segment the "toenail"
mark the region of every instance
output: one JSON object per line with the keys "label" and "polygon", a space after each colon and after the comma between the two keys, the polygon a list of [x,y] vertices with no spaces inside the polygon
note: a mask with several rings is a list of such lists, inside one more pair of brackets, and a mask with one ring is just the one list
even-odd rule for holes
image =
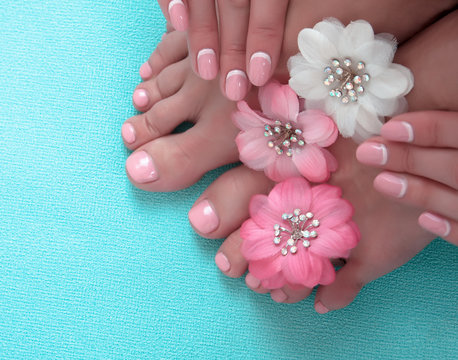
{"label": "toenail", "polygon": [[287,296],[281,289],[271,290],[271,298],[276,302],[281,303],[279,302],[284,302],[287,298]]}
{"label": "toenail", "polygon": [[215,262],[218,267],[222,272],[226,272],[230,270],[230,263],[226,256],[222,252],[218,252],[215,257]]}
{"label": "toenail", "polygon": [[139,151],[130,155],[126,161],[126,169],[128,173],[135,182],[140,183],[144,183],[151,182],[157,180],[159,176],[157,172],[152,158],[147,152],[143,151]]}
{"label": "toenail", "polygon": [[328,312],[329,312],[329,308],[328,310],[319,300],[318,302],[316,302],[314,306],[317,313],[318,312],[320,314],[324,314]]}
{"label": "toenail", "polygon": [[188,216],[189,220],[194,228],[199,232],[203,234],[207,234],[212,232],[218,228],[219,224],[219,220],[213,207],[211,203],[207,200],[203,200],[193,207],[189,212]]}
{"label": "toenail", "polygon": [[245,282],[248,287],[252,289],[257,289],[261,284],[260,280],[255,277],[250,273],[248,273],[245,278]]}
{"label": "toenail", "polygon": [[149,101],[147,92],[145,90],[141,89],[138,89],[134,91],[133,96],[133,101],[135,105],[139,107],[143,107],[147,106]]}
{"label": "toenail", "polygon": [[270,73],[271,69],[271,60],[270,56],[266,53],[262,52],[256,52],[251,56],[249,66],[249,76],[250,80],[253,84],[257,86],[261,86],[265,84],[269,78]]}
{"label": "toenail", "polygon": [[197,58],[198,72],[202,79],[206,80],[210,80],[215,78],[218,72],[218,68],[216,60],[216,55],[214,49],[203,49],[198,52]]}
{"label": "toenail", "polygon": [[227,74],[226,79],[226,94],[229,99],[233,101],[238,101],[243,99],[247,93],[248,83],[246,73],[240,70],[232,70]]}
{"label": "toenail", "polygon": [[121,133],[122,137],[126,143],[131,144],[135,142],[136,138],[135,130],[132,124],[128,123],[124,123],[121,129]]}
{"label": "toenail", "polygon": [[188,26],[188,17],[186,8],[182,0],[172,0],[169,4],[168,10],[173,27],[178,31],[185,31]]}
{"label": "toenail", "polygon": [[148,79],[152,76],[153,72],[151,67],[148,62],[146,62],[142,64],[139,70],[139,73],[142,79]]}

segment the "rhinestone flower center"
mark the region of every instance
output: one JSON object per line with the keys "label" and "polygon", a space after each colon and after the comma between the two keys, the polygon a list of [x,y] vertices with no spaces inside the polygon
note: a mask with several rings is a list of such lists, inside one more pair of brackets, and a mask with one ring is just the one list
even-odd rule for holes
{"label": "rhinestone flower center", "polygon": [[293,153],[293,148],[296,143],[299,147],[303,147],[305,144],[304,138],[302,136],[302,130],[293,127],[291,123],[284,124],[280,121],[276,120],[274,126],[269,125],[265,125],[265,130],[264,134],[266,138],[269,138],[269,141],[267,142],[267,146],[274,149],[278,155],[286,154],[287,156],[291,157]]}
{"label": "rhinestone flower center", "polygon": [[311,212],[302,213],[301,209],[295,209],[292,214],[290,213],[286,213],[282,214],[282,219],[290,224],[291,230],[284,227],[279,224],[274,224],[274,234],[275,236],[273,240],[274,244],[278,246],[282,245],[281,253],[284,257],[289,253],[296,254],[298,250],[298,243],[302,243],[303,248],[307,248],[311,246],[311,239],[317,238],[318,234],[314,228],[319,227],[320,223],[318,219],[313,219],[315,215]]}
{"label": "rhinestone flower center", "polygon": [[365,63],[361,61],[354,64],[350,58],[346,58],[342,61],[337,59],[333,59],[330,66],[325,67],[324,71],[327,76],[323,82],[325,86],[330,87],[329,96],[334,98],[338,98],[344,104],[358,101],[358,97],[364,94],[365,90],[363,84],[369,82],[370,78],[369,74],[365,73]]}

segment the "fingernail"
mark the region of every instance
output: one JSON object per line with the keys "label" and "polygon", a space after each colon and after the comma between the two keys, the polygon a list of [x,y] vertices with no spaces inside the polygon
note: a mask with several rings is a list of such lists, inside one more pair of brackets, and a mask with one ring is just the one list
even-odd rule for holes
{"label": "fingernail", "polygon": [[134,105],[136,105],[138,107],[143,107],[147,106],[149,101],[147,92],[144,90],[142,89],[138,89],[134,91],[133,95],[133,99]]}
{"label": "fingernail", "polygon": [[124,123],[121,129],[121,133],[122,137],[126,143],[131,144],[135,142],[136,138],[135,130],[132,124],[128,123]]}
{"label": "fingernail", "polygon": [[126,161],[126,169],[128,173],[136,183],[145,183],[154,181],[158,179],[158,174],[154,165],[153,160],[147,152],[143,151],[139,151],[130,155]]}
{"label": "fingernail", "polygon": [[412,142],[414,138],[414,134],[412,126],[408,122],[400,121],[390,121],[383,125],[381,129],[381,135],[386,139],[394,141],[403,142],[408,142],[408,143]]}
{"label": "fingernail", "polygon": [[169,12],[171,22],[176,31],[183,31],[187,30],[188,24],[188,17],[187,10],[184,4],[181,0],[172,0],[169,4],[168,10]]}
{"label": "fingernail", "polygon": [[146,62],[142,64],[139,70],[140,77],[145,80],[145,79],[149,79],[152,75],[153,74],[152,69],[148,62]]}
{"label": "fingernail", "polygon": [[267,53],[261,52],[257,52],[252,55],[250,59],[249,70],[249,76],[251,83],[257,86],[261,86],[265,84],[269,78],[270,73],[271,69],[271,57]]}
{"label": "fingernail", "polygon": [[383,172],[376,176],[373,183],[376,190],[382,193],[398,198],[402,198],[405,194],[407,190],[407,181],[405,177],[391,173],[387,172]]}
{"label": "fingernail", "polygon": [[318,312],[320,314],[324,314],[330,311],[319,301],[315,303],[314,307],[317,313]]}
{"label": "fingernail", "polygon": [[421,214],[418,220],[419,225],[426,230],[443,237],[447,237],[450,233],[451,229],[450,223],[446,220],[431,213],[427,212]]}
{"label": "fingernail", "polygon": [[207,234],[212,232],[218,228],[219,224],[219,220],[213,207],[211,203],[207,200],[203,200],[193,207],[189,212],[188,216],[189,220],[193,226],[196,230],[203,234]]}
{"label": "fingernail", "polygon": [[385,145],[373,142],[362,143],[357,149],[356,152],[356,158],[362,163],[370,165],[386,165],[388,158],[388,154]]}
{"label": "fingernail", "polygon": [[226,256],[221,252],[218,252],[215,257],[215,262],[217,266],[222,272],[226,272],[230,270],[230,263]]}
{"label": "fingernail", "polygon": [[218,70],[215,51],[211,49],[203,49],[198,52],[197,58],[198,72],[202,79],[209,80],[213,79],[216,77]]}
{"label": "fingernail", "polygon": [[245,278],[245,282],[248,287],[253,289],[257,289],[261,284],[261,281],[255,277],[250,273],[248,273]]}
{"label": "fingernail", "polygon": [[226,94],[229,99],[233,101],[237,101],[241,100],[246,96],[248,84],[247,79],[245,72],[238,70],[232,70],[227,74],[226,79]]}
{"label": "fingernail", "polygon": [[280,289],[274,289],[276,290],[272,290],[270,294],[271,294],[271,298],[276,302],[280,303],[285,301],[287,299],[287,295]]}

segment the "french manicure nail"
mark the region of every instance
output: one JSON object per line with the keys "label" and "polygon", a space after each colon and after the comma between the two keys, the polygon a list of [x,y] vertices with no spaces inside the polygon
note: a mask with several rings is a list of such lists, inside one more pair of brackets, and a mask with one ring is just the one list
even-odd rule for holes
{"label": "french manicure nail", "polygon": [[255,86],[260,86],[264,85],[267,81],[269,77],[271,69],[271,57],[267,53],[263,52],[257,52],[252,55],[250,59],[249,70],[249,78],[252,84],[257,85]]}
{"label": "french manicure nail", "polygon": [[408,122],[402,121],[390,121],[382,126],[381,131],[381,135],[386,139],[394,141],[402,142],[406,142],[411,143],[414,139],[414,134],[412,126]]}
{"label": "french manicure nail", "polygon": [[218,252],[215,257],[215,262],[217,266],[222,272],[226,272],[230,270],[230,263],[227,257],[222,252]]}
{"label": "french manicure nail", "polygon": [[247,93],[248,83],[246,73],[240,70],[231,70],[226,77],[226,86],[225,88],[227,97],[233,101],[238,101],[243,99]]}
{"label": "french manicure nail", "polygon": [[428,212],[424,212],[426,213],[421,214],[418,220],[419,225],[426,230],[431,232],[442,237],[446,237],[450,234],[451,228],[450,224],[447,220]]}
{"label": "french manicure nail", "polygon": [[398,198],[402,198],[405,194],[407,190],[407,186],[408,184],[406,178],[402,176],[393,173],[387,172],[383,172],[376,176],[373,182],[375,189],[382,193]]}
{"label": "french manicure nail", "polygon": [[169,12],[171,22],[176,31],[183,31],[187,30],[188,26],[188,17],[187,10],[182,0],[172,0],[169,4],[168,10]]}
{"label": "french manicure nail", "polygon": [[329,308],[328,310],[319,300],[318,302],[316,302],[314,306],[317,313],[318,312],[320,314],[324,314],[328,312],[329,312]]}
{"label": "french manicure nail", "polygon": [[125,123],[122,125],[121,132],[122,137],[126,143],[131,144],[135,142],[136,138],[135,130],[132,124],[128,123]]}
{"label": "french manicure nail", "polygon": [[206,80],[210,80],[215,78],[218,72],[218,68],[216,60],[216,55],[214,50],[206,48],[199,51],[197,58],[198,71],[201,77]]}
{"label": "french manicure nail", "polygon": [[203,234],[207,234],[212,232],[218,228],[219,224],[219,219],[211,203],[207,200],[203,200],[193,207],[189,212],[188,216],[189,220],[193,226],[196,230]]}
{"label": "french manicure nail", "polygon": [[136,105],[138,107],[144,107],[148,105],[149,101],[148,95],[146,91],[143,89],[138,89],[134,91],[133,95],[133,99],[134,105]]}
{"label": "french manicure nail", "polygon": [[140,77],[145,80],[150,78],[152,75],[153,74],[152,69],[148,62],[146,62],[142,64],[139,70]]}
{"label": "french manicure nail", "polygon": [[158,179],[158,174],[155,167],[153,160],[147,152],[143,151],[138,151],[130,155],[126,161],[126,169],[128,173],[136,183],[145,183],[152,182]]}
{"label": "french manicure nail", "polygon": [[248,273],[245,278],[245,282],[248,287],[252,289],[256,289],[261,285],[261,281],[255,277],[250,273]]}
{"label": "french manicure nail", "polygon": [[367,142],[362,144],[357,148],[356,153],[356,158],[362,163],[370,165],[386,165],[388,158],[388,154],[385,145],[373,142]]}
{"label": "french manicure nail", "polygon": [[283,302],[287,299],[287,295],[280,289],[276,289],[271,291],[271,297],[274,301],[279,303]]}

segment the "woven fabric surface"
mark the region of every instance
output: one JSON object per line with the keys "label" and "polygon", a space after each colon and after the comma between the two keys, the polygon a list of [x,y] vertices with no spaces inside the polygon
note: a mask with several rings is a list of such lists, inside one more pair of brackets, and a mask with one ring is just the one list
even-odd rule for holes
{"label": "woven fabric surface", "polygon": [[125,0],[100,1],[83,0],[2,0],[0,9],[0,359],[453,359],[458,355],[457,249],[438,238],[410,262],[394,272],[366,286],[354,302],[345,309],[321,316],[313,311],[313,296],[295,305],[276,304],[266,295],[258,295],[247,289],[243,280],[224,278],[214,264],[213,257],[221,241],[203,239],[193,233],[187,219],[187,212],[197,197],[224,169],[214,170],[192,187],[176,193],[146,193],[131,186],[124,172],[124,163],[128,153],[120,139],[120,128],[124,120],[136,113],[131,103],[132,91],[140,80],[138,70],[160,39],[166,25],[155,1]]}

